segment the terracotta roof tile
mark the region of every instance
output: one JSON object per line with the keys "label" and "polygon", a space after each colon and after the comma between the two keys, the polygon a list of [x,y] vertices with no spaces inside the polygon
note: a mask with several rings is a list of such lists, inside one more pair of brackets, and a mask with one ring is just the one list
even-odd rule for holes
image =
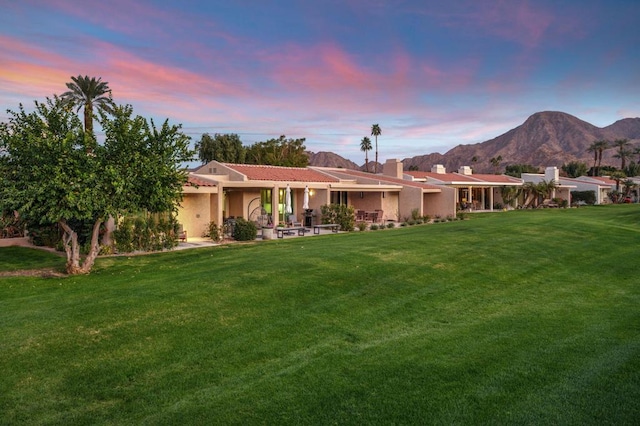
{"label": "terracotta roof tile", "polygon": [[441,186],[420,182],[401,179],[379,174],[375,174],[347,169],[332,169],[327,171],[327,173],[339,173],[350,176],[363,178],[375,180],[382,182],[408,186],[422,188],[437,189],[441,189]]}
{"label": "terracotta roof tile", "polygon": [[339,180],[318,172],[312,169],[295,167],[286,167],[262,165],[232,164],[226,163],[224,165],[244,175],[250,180],[280,181],[285,182],[338,182]]}
{"label": "terracotta roof tile", "polygon": [[187,185],[193,186],[214,187],[217,185],[215,183],[197,176],[190,174],[187,181]]}

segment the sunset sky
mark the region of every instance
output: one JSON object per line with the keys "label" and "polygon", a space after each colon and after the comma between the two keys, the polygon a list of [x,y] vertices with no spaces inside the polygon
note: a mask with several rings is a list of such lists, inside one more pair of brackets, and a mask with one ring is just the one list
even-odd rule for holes
{"label": "sunset sky", "polygon": [[530,114],[545,110],[564,111],[602,128],[622,118],[640,116],[640,0],[425,1],[339,0],[220,1],[80,0],[19,1],[3,0],[0,16],[0,122],[7,119],[6,109],[16,110],[20,102],[32,110],[33,101],[64,92],[72,74],[100,77],[109,83],[116,103],[132,105],[136,114],[182,124],[184,131],[197,141],[203,133],[237,133],[246,145],[276,137],[306,138],[307,150],[332,151],[363,165],[365,155],[358,149],[362,138],[370,135],[371,125],[377,122],[383,131],[378,140],[381,160],[447,151],[457,145],[483,142],[522,124]]}

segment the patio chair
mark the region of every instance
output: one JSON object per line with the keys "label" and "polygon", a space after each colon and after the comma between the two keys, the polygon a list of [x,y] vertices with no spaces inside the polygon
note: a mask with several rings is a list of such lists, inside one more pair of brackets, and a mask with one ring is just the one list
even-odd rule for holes
{"label": "patio chair", "polygon": [[302,222],[298,221],[295,214],[294,216],[293,214],[288,216],[288,224],[293,227],[301,227],[303,226]]}

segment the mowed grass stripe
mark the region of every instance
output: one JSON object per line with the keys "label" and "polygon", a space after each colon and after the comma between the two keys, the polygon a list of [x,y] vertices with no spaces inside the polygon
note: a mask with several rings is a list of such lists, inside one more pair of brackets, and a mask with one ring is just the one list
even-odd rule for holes
{"label": "mowed grass stripe", "polygon": [[[600,208],[526,211],[471,216],[472,220],[368,232],[263,242],[150,255],[99,259],[94,273],[84,277],[48,278],[0,278],[0,324],[5,335],[0,344],[0,408],[1,423],[58,424],[157,423],[267,424],[564,423],[597,424],[633,424],[640,415],[640,303],[638,254],[640,211],[637,205]],[[35,268],[26,261],[19,268]]]}

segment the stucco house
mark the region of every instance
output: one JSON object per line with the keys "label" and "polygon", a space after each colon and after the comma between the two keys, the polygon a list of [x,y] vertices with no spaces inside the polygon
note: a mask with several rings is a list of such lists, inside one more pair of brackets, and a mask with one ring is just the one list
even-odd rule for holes
{"label": "stucco house", "polygon": [[551,199],[558,198],[567,201],[568,205],[571,205],[571,191],[576,189],[576,185],[565,178],[560,179],[558,167],[553,166],[551,167],[547,167],[544,174],[534,173],[522,173],[521,177],[524,183],[529,182],[536,184],[541,183],[543,180],[547,182],[555,181],[557,187],[550,196]]}
{"label": "stucco house", "polygon": [[[309,226],[320,222],[321,205],[334,204],[352,205],[356,210],[376,212],[376,222],[397,221],[410,216],[415,208],[421,216],[452,216],[456,214],[455,191],[449,188],[421,182],[408,181],[402,177],[402,162],[392,159],[385,166],[385,174],[374,174],[345,169],[318,167],[308,167],[302,168],[223,163],[212,161],[192,171],[183,190],[183,199],[178,211],[177,220],[191,236],[199,236],[207,232],[210,221],[220,225],[227,219],[240,217],[263,224],[277,225],[282,222],[288,222],[291,214],[297,221]],[[285,213],[285,194],[288,186],[292,201],[292,214]],[[307,209],[302,208],[305,190],[309,193],[309,204]]]}
{"label": "stucco house", "polygon": [[523,183],[521,179],[505,175],[485,174],[475,174],[469,166],[461,166],[457,172],[447,172],[443,165],[437,164],[432,167],[430,172],[416,171],[404,171],[405,179],[429,183],[434,185],[455,188],[455,203],[458,208],[463,209],[492,211],[497,203],[506,204],[502,198],[502,187],[521,187]]}
{"label": "stucco house", "polygon": [[[590,176],[579,176],[581,177],[570,179],[570,182],[575,186],[575,190],[580,191],[594,191],[596,195],[596,200],[595,204],[607,204],[611,202],[607,194],[609,192],[615,189],[616,185],[616,182],[608,177]],[[567,177],[565,180],[569,181]]]}

